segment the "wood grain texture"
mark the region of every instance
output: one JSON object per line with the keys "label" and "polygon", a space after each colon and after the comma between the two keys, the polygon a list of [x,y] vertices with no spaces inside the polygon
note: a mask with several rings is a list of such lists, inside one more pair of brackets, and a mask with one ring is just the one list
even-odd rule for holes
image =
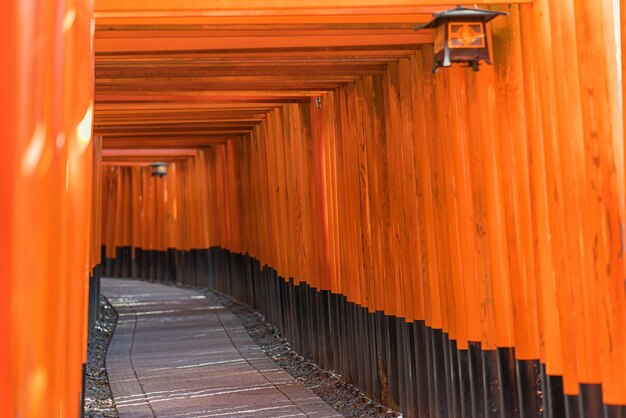
{"label": "wood grain texture", "polygon": [[[596,7],[583,0],[536,0],[531,4],[503,4],[491,6],[510,15],[491,22],[493,66],[482,65],[478,74],[457,66],[432,75],[432,47],[427,39],[403,40],[408,35],[407,16],[425,16],[444,7],[433,1],[428,7],[395,4],[377,20],[366,2],[353,2],[344,9],[321,5],[308,23],[293,8],[256,10],[252,3],[229,15],[218,5],[206,12],[206,21],[192,23],[191,8],[164,17],[157,6],[144,16],[141,3],[112,3],[99,11],[97,32],[95,130],[103,136],[104,156],[103,238],[111,257],[118,246],[130,245],[152,250],[222,248],[254,258],[288,281],[345,296],[346,302],[410,322],[420,321],[455,344],[450,352],[477,347],[492,352],[499,348],[500,361],[542,362],[550,376],[562,376],[565,395],[579,396],[581,385],[601,385],[604,404],[626,405],[626,327],[626,295],[623,284],[624,154],[621,102],[611,1],[604,0]],[[144,164],[167,155],[170,174],[164,179],[151,178]],[[249,40],[256,34],[266,36],[267,44]],[[125,205],[134,202],[132,221]]]}

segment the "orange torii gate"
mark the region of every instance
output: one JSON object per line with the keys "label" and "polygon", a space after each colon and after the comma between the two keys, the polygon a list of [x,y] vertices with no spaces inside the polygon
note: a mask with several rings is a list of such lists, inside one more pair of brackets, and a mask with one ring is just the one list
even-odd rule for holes
{"label": "orange torii gate", "polygon": [[[2,88],[0,190],[7,200],[0,210],[3,262],[1,334],[9,336],[0,353],[0,407],[7,416],[77,415],[80,395],[80,367],[84,364],[89,280],[104,268],[109,275],[132,276],[206,286],[208,280],[254,305],[282,328],[300,351],[341,372],[373,396],[416,416],[454,416],[481,396],[498,406],[498,416],[537,416],[536,408],[546,407],[546,417],[579,411],[585,417],[620,417],[626,404],[626,292],[624,287],[623,224],[625,206],[623,109],[615,28],[620,23],[611,0],[459,1],[509,12],[509,16],[492,21],[494,67],[483,66],[477,74],[456,66],[432,76],[432,32],[414,33],[412,26],[430,20],[431,13],[455,6],[448,1],[370,0],[320,1],[212,1],[147,1],[97,0],[95,6],[89,1],[37,2],[30,8],[8,2],[0,7],[6,22],[0,29],[8,47],[0,49],[3,65]],[[309,328],[312,312],[328,323],[330,312],[339,320],[343,334],[333,334],[324,326]],[[151,177],[147,163],[168,161],[166,178]],[[286,315],[280,308],[295,303],[307,309]],[[398,341],[393,354],[380,347]],[[489,383],[498,379],[500,387],[489,393]],[[477,378],[482,388],[463,386]],[[531,380],[543,374],[541,386]]]}

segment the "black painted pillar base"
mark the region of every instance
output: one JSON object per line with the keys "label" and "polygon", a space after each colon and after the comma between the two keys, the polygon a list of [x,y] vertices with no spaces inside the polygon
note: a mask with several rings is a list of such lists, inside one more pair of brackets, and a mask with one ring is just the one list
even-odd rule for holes
{"label": "black painted pillar base", "polygon": [[99,318],[99,310],[100,288],[100,280],[102,272],[102,265],[98,265],[94,267],[92,274],[89,278],[88,285],[89,286],[88,293],[88,331],[94,328],[96,322]]}
{"label": "black painted pillar base", "polygon": [[604,414],[605,418],[626,418],[626,406],[608,405],[604,405]]}
{"label": "black painted pillar base", "polygon": [[544,364],[540,364],[540,371],[542,382],[544,413],[544,418],[565,418],[565,400],[563,390],[563,384],[562,377],[558,376],[552,376],[548,375]]}
{"label": "black painted pillar base", "polygon": [[581,384],[580,387],[579,402],[580,406],[581,418],[601,417],[603,414],[604,405],[602,403],[602,392],[601,385],[597,384]]}
{"label": "black painted pillar base", "polygon": [[520,417],[525,418],[534,418],[542,416],[544,410],[543,399],[537,395],[542,393],[541,366],[538,360],[516,360],[517,381],[518,395],[520,410]]}
{"label": "black painted pillar base", "polygon": [[85,414],[85,406],[86,384],[86,364],[82,363],[82,377],[81,392],[79,409],[79,413],[81,418],[84,418]]}
{"label": "black painted pillar base", "polygon": [[[407,417],[436,418],[626,418],[625,406],[603,405],[600,385],[581,385],[580,396],[564,396],[562,377],[546,375],[545,367],[536,360],[517,360],[513,348],[484,349],[479,342],[469,342],[467,349],[460,349],[447,333],[427,326],[424,321],[407,322],[402,318],[368,310],[347,300],[346,296],[314,288],[305,282],[295,284],[294,279],[281,277],[274,269],[245,254],[237,254],[218,247],[206,249],[152,251],[135,248],[131,273],[142,278],[199,287],[208,287],[230,295],[257,310],[278,327],[296,351],[327,369],[334,370],[378,402],[403,411]],[[126,271],[130,250],[121,248],[116,250],[116,259],[103,259],[102,272],[109,276]]]}

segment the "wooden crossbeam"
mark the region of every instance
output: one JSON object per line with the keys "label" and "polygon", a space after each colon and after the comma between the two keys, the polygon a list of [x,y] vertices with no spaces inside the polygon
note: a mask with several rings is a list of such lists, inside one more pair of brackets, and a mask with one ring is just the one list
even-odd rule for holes
{"label": "wooden crossbeam", "polygon": [[385,13],[431,13],[457,4],[464,5],[478,5],[531,3],[531,0],[457,0],[453,2],[449,0],[343,0],[339,3],[335,0],[301,0],[294,4],[293,0],[213,0],[209,2],[202,0],[190,0],[175,2],[168,0],[99,0],[96,5],[96,17],[115,14],[147,14],[156,15],[160,13],[200,13],[211,16],[216,16],[303,15],[307,14],[316,15],[341,14],[350,15]]}
{"label": "wooden crossbeam", "polygon": [[189,0],[183,2],[136,0],[98,0],[96,7],[96,78],[94,132],[103,136],[104,149],[148,149],[180,147],[191,149],[231,138],[245,137],[273,111],[286,103],[312,103],[315,99],[365,76],[383,75],[389,63],[414,54],[420,45],[433,43],[433,31],[414,32],[414,25],[431,20],[432,14],[452,6],[448,3],[437,1],[416,5],[414,0],[382,1],[342,1],[339,7],[336,1],[299,2],[295,6],[293,1],[207,1]]}

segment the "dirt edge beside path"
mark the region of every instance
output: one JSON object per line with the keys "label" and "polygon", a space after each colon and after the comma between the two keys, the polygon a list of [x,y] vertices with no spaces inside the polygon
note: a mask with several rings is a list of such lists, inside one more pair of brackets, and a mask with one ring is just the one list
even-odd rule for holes
{"label": "dirt edge beside path", "polygon": [[114,401],[109,383],[108,374],[106,368],[106,359],[108,347],[113,335],[117,322],[118,316],[114,309],[106,298],[102,296],[100,300],[100,318],[88,335],[88,357],[86,371],[85,396],[85,407],[84,411],[85,417],[94,418],[117,418],[119,415]]}

